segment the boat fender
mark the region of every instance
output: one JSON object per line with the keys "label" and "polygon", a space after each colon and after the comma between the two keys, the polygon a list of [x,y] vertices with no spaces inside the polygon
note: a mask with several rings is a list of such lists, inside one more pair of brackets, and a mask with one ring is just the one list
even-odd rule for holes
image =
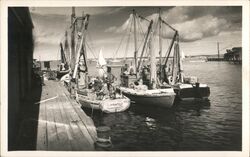
{"label": "boat fender", "polygon": [[176,79],[179,80],[179,75],[177,75]]}
{"label": "boat fender", "polygon": [[171,84],[173,84],[173,77],[171,76],[168,77],[168,82]]}

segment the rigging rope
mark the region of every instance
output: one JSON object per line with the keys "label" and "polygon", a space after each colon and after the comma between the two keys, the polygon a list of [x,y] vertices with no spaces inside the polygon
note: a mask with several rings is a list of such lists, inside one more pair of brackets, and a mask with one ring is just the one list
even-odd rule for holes
{"label": "rigging rope", "polygon": [[[94,43],[93,40],[93,39],[90,33],[89,32],[89,31],[86,32],[87,36],[86,34],[86,39],[88,38],[90,42],[90,43],[89,47],[93,49],[91,50],[97,54],[97,52],[93,43]],[[86,41],[87,41],[88,40],[86,40]]]}
{"label": "rigging rope", "polygon": [[[162,35],[161,33],[162,39],[162,43],[166,43],[165,42],[167,43],[162,45],[164,46],[166,45],[167,47],[164,48],[168,48],[170,44],[169,41],[169,39],[167,37],[167,30],[166,25],[164,25],[162,24],[161,26],[162,30],[161,28],[162,33],[161,31]],[[164,62],[164,58],[168,55],[165,53],[164,52],[166,51],[162,50],[162,57]],[[165,39],[164,37],[165,35]]]}
{"label": "rigging rope", "polygon": [[[124,35],[121,40],[117,49],[113,54],[114,58],[116,58],[116,56],[118,52],[118,51],[120,48],[122,43],[126,36],[127,35]],[[125,34],[127,34],[127,33],[129,29],[128,30],[130,22],[132,23],[131,20],[131,18],[129,18],[128,24],[126,28],[125,29]]]}
{"label": "rigging rope", "polygon": [[[146,39],[146,34],[143,30],[142,26],[142,22],[140,21],[137,22],[139,27],[137,28],[141,28],[140,29],[142,33],[140,33],[144,35],[143,36],[140,44],[137,51],[139,52],[139,49],[143,46],[144,42]],[[137,17],[138,21],[140,17],[140,19],[146,20],[144,19],[140,16],[139,17],[138,19]],[[146,46],[147,48],[147,44],[146,42]],[[145,27],[148,28],[148,26]],[[147,52],[147,49],[146,50]]]}
{"label": "rigging rope", "polygon": [[132,31],[132,21],[130,24],[130,28],[129,33],[126,44],[124,57],[125,61],[126,61],[128,49],[130,38]]}
{"label": "rigging rope", "polygon": [[97,58],[93,50],[89,45],[87,41],[85,41],[86,44],[88,49],[89,49],[93,56],[96,61],[97,59]]}
{"label": "rigging rope", "polygon": [[[138,20],[138,27],[141,31],[141,35],[142,33],[143,35],[140,46],[138,47],[138,51],[139,49],[143,44],[144,39],[145,41],[146,35],[146,29],[144,32],[142,25],[143,24],[139,19],[138,17],[139,22]],[[145,26],[146,28],[149,26]]]}

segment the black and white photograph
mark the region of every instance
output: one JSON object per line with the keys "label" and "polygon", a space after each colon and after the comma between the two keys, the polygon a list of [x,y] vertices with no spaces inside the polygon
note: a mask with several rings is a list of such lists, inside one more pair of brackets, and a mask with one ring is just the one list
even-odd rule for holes
{"label": "black and white photograph", "polygon": [[[1,72],[1,113],[6,116],[6,140],[5,153],[26,152],[64,152],[79,153],[90,152],[100,156],[99,152],[117,153],[135,153],[139,152],[150,153],[183,153],[188,152],[217,152],[219,156],[224,156],[222,152],[245,156],[249,155],[248,147],[249,131],[249,54],[249,37],[245,38],[244,32],[249,33],[249,16],[244,18],[244,12],[250,6],[246,7],[242,3],[211,5],[182,4],[172,5],[157,3],[153,5],[140,3],[136,5],[131,4],[127,5],[89,5],[85,4],[79,5],[54,5],[50,6],[30,5],[11,5],[5,7],[6,23],[7,29],[5,46],[7,51],[1,60],[6,60],[5,73]],[[247,27],[243,26],[247,18]]]}

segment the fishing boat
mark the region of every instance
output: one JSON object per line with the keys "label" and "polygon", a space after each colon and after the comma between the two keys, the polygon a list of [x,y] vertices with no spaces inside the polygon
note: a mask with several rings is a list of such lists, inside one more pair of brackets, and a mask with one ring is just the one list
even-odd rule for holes
{"label": "fishing boat", "polygon": [[124,87],[120,87],[120,89],[124,95],[128,97],[131,101],[137,103],[135,104],[150,105],[156,105],[157,106],[170,108],[173,105],[175,97],[175,93],[173,89],[174,88],[162,89],[143,90],[138,90],[131,88]]}
{"label": "fishing boat", "polygon": [[90,97],[94,94],[89,91],[84,93],[84,92],[80,90],[77,95],[78,96],[77,99],[82,105],[84,107],[96,110],[101,110],[102,112],[109,113],[122,112],[126,110],[130,107],[130,99],[120,94],[116,94],[116,95],[115,99],[112,99],[104,97],[103,99],[99,99],[99,100],[94,97]]}
{"label": "fishing boat", "polygon": [[210,94],[210,89],[207,84],[202,84],[197,82],[195,83],[186,82],[184,83],[175,83],[177,84],[173,85],[174,91],[176,92],[178,100],[190,100],[199,99],[203,99],[207,100]]}
{"label": "fishing boat", "polygon": [[[185,58],[183,53],[180,53],[179,40],[179,35],[178,31],[171,26],[165,21],[161,17],[160,11],[159,14],[159,40],[160,46],[162,42],[161,33],[161,29],[164,27],[160,26],[163,24],[172,30],[174,33],[171,43],[168,50],[166,54],[165,60],[163,60],[163,64],[161,61],[160,64],[160,73],[159,78],[160,82],[166,82],[172,87],[173,87],[178,99],[181,100],[192,100],[197,98],[202,99],[206,99],[209,97],[210,93],[210,89],[207,84],[203,84],[198,82],[198,78],[193,76],[189,77],[184,75],[182,62],[184,57]],[[173,56],[172,62],[169,60],[171,52],[173,52],[172,56]],[[173,46],[174,47],[173,51],[171,51]],[[161,53],[161,48],[160,51]]]}
{"label": "fishing boat", "polygon": [[[134,60],[134,64],[135,70],[128,72],[128,66],[122,67],[121,80],[121,85],[119,90],[133,102],[137,104],[164,107],[169,108],[173,106],[174,100],[176,95],[172,87],[168,86],[167,88],[160,88],[158,83],[156,62],[156,54],[155,54],[152,42],[153,34],[152,30],[153,20],[149,21],[147,32],[141,52],[140,58],[137,58],[138,53],[137,42],[137,34],[136,30],[137,22],[139,22],[138,17],[144,20],[146,19],[142,17],[137,15],[135,11],[133,11],[133,16],[130,17],[134,19],[132,20],[134,24],[134,39],[135,45]],[[142,59],[145,58],[144,55],[145,49],[148,49],[149,53],[147,58],[150,62],[149,67],[145,67],[146,65],[142,66]]]}
{"label": "fishing boat", "polygon": [[[92,78],[90,82],[89,78],[92,77],[88,75],[88,71],[87,56],[85,44],[87,31],[89,20],[89,16],[88,14],[84,16],[80,17],[75,17],[75,10],[73,6],[71,20],[72,35],[71,40],[73,44],[71,50],[72,50],[71,59],[71,69],[73,69],[72,73],[72,77],[70,82],[71,92],[75,97],[77,102],[78,102],[84,107],[99,110],[106,113],[122,112],[129,108],[130,104],[130,100],[125,96],[119,93],[114,92],[116,88],[109,82],[105,82],[102,79]],[[99,58],[99,70],[101,70],[106,62],[103,57],[102,50]],[[102,71],[109,77],[110,71]],[[81,23],[81,27],[76,27],[78,21]],[[79,34],[76,39],[75,34]],[[77,39],[76,42],[73,40]],[[76,48],[76,51],[73,49]]]}

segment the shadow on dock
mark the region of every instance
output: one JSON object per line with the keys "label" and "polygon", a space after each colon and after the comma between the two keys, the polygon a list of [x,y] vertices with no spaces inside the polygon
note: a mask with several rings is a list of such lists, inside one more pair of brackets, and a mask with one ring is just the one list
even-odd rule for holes
{"label": "shadow on dock", "polygon": [[42,82],[40,78],[40,77],[35,75],[33,78],[34,83],[32,87],[32,92],[28,100],[24,102],[21,104],[22,108],[20,110],[21,115],[20,116],[20,122],[19,120],[20,127],[19,131],[17,135],[16,146],[16,150],[36,150],[38,126],[40,102],[42,90]]}

